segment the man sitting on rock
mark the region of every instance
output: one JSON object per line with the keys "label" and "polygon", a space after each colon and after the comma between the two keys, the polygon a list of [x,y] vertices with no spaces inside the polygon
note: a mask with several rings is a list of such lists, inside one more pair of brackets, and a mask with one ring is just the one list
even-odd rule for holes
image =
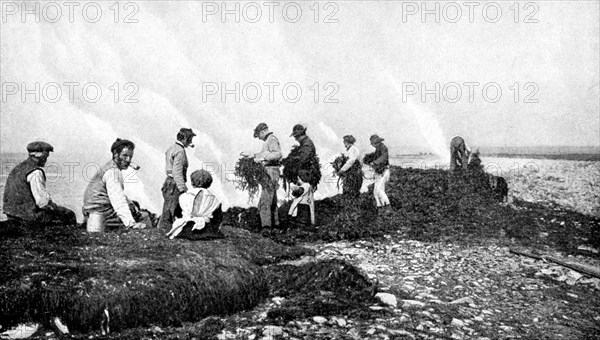
{"label": "man sitting on rock", "polygon": [[84,194],[84,200],[83,211],[86,222],[91,212],[96,212],[104,215],[105,226],[112,229],[125,228],[141,229],[153,226],[152,220],[147,212],[142,211],[137,203],[129,200],[124,193],[124,182],[122,172],[130,166],[134,151],[135,146],[133,142],[126,140],[117,139],[111,146],[112,159],[102,166],[89,183]]}
{"label": "man sitting on rock", "polygon": [[71,210],[55,204],[46,188],[46,176],[43,168],[45,165],[50,152],[54,150],[53,146],[45,142],[38,141],[27,144],[27,150],[29,154],[29,158],[16,166],[9,174],[6,184],[3,200],[3,206],[4,212],[9,219],[23,223],[42,225],[74,225],[77,223],[75,213]]}

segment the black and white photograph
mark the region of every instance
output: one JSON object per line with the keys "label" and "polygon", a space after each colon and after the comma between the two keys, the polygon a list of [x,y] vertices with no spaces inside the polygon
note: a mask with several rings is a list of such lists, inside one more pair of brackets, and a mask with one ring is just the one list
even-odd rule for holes
{"label": "black and white photograph", "polygon": [[0,0],[0,339],[365,340],[424,339],[600,339],[600,3],[596,0],[268,0]]}

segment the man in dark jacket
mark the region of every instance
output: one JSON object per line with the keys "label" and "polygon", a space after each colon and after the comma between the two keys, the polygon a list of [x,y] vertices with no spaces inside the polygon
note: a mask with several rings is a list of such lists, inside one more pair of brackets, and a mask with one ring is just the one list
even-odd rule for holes
{"label": "man in dark jacket", "polygon": [[3,201],[3,210],[10,220],[16,220],[27,223],[42,224],[54,224],[74,225],[77,223],[75,213],[71,210],[57,205],[52,201],[51,197],[46,188],[46,176],[43,168],[45,165],[50,152],[53,152],[53,146],[45,142],[38,141],[27,144],[27,150],[29,154],[28,159],[16,166],[10,173],[7,179]]}
{"label": "man in dark jacket", "polygon": [[456,136],[451,139],[450,148],[450,153],[451,157],[450,162],[450,170],[454,170],[458,169],[467,170],[469,158],[471,154],[471,150],[469,146],[465,142],[463,138],[459,136]]}
{"label": "man in dark jacket", "polygon": [[165,154],[165,164],[166,178],[161,190],[164,200],[163,210],[159,222],[159,227],[165,230],[169,230],[173,223],[175,217],[180,217],[179,197],[187,190],[187,175],[188,161],[185,148],[194,146],[191,141],[196,134],[191,129],[185,128],[181,128],[177,135],[177,142],[169,148]]}
{"label": "man in dark jacket", "polygon": [[382,208],[390,205],[390,202],[386,193],[385,192],[385,184],[390,180],[389,157],[387,148],[383,143],[384,139],[375,134],[370,137],[370,143],[375,148],[375,152],[366,157],[365,162],[373,167],[375,173],[374,178],[375,180],[373,193],[375,198],[377,207]]}
{"label": "man in dark jacket", "polygon": [[[302,224],[308,224],[308,218],[304,212],[308,209],[310,214],[310,224],[314,226],[316,222],[314,204],[314,192],[321,176],[316,153],[316,149],[313,142],[306,134],[306,127],[300,124],[293,126],[293,131],[290,137],[294,137],[299,144],[290,154],[289,158],[294,158],[298,168],[298,178],[297,183],[291,183],[292,192],[294,197],[288,214],[293,217],[297,217]],[[298,210],[302,210],[301,217],[298,216]]]}

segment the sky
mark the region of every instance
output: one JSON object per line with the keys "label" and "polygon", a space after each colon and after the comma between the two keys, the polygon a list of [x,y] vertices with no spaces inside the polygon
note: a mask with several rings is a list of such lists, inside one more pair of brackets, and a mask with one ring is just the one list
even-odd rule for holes
{"label": "sky", "polygon": [[264,121],[281,140],[285,155],[294,142],[289,136],[295,123],[305,123],[322,159],[328,159],[343,151],[342,136],[353,134],[362,152],[372,151],[367,139],[374,133],[383,137],[393,153],[417,151],[433,152],[446,160],[449,139],[461,134],[471,146],[600,146],[599,51],[600,32],[599,1],[478,2],[428,2],[423,9],[421,2],[400,1],[260,2],[209,2],[175,1],[79,2],[72,8],[62,3],[30,2],[23,9],[20,2],[2,1],[0,29],[0,152],[22,151],[31,140],[45,140],[55,145],[55,152],[101,163],[108,159],[110,145],[116,137],[132,139],[137,145],[134,161],[143,166],[145,186],[159,186],[163,179],[164,154],[181,126],[196,130],[195,149],[188,151],[193,165],[232,168],[241,150],[260,151],[261,142],[252,138],[253,127]]}

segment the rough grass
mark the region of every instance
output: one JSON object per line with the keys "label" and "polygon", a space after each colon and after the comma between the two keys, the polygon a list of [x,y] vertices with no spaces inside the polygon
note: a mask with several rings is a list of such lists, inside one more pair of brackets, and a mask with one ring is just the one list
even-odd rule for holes
{"label": "rough grass", "polygon": [[33,229],[5,224],[0,229],[0,319],[5,327],[28,321],[45,323],[53,316],[59,316],[74,331],[87,332],[100,329],[104,308],[110,312],[110,329],[116,331],[128,328],[149,325],[176,326],[186,321],[194,321],[210,315],[226,314],[252,307],[268,296],[269,290],[265,271],[259,264],[271,263],[305,254],[304,249],[286,247],[239,229],[223,228],[226,238],[221,240],[191,242],[184,240],[169,240],[158,230],[154,229],[122,233],[88,234],[81,230],[64,227],[39,228]]}

